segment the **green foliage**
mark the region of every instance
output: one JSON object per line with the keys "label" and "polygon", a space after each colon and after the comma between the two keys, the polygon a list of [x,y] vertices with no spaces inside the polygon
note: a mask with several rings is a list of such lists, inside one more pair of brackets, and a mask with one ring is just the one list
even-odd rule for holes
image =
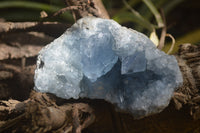
{"label": "green foliage", "polygon": [[[163,22],[160,14],[158,10],[162,8],[164,12],[165,16],[179,4],[185,0],[175,0],[171,1],[165,0],[130,0],[126,2],[125,0],[121,0],[125,3],[124,5],[119,11],[114,14],[112,18],[121,23],[135,22],[134,24],[137,30],[141,31],[142,33],[144,30],[144,28],[152,32],[152,28],[148,28],[151,26],[147,24],[151,24],[154,28],[159,28],[163,26]],[[152,21],[155,22],[152,19],[153,15],[155,17],[156,23],[157,21],[157,26],[155,26],[156,24],[152,23]],[[137,29],[137,27],[141,27],[140,26],[144,27],[142,29]],[[138,20],[131,20],[131,18],[136,19],[140,19]],[[130,6],[131,8],[131,9],[129,8]],[[129,13],[132,12],[132,14]],[[136,10],[137,8],[137,12]],[[121,18],[122,17],[124,18]]]}
{"label": "green foliage", "polygon": [[[52,14],[65,6],[64,3],[62,3],[58,2],[59,0],[56,2],[55,0],[48,0],[48,1],[43,3],[29,0],[3,0],[5,1],[0,1],[0,17],[5,19],[8,21],[42,21],[40,17],[40,12],[43,11],[44,11],[51,15]],[[73,22],[73,20],[72,15],[68,12],[66,12],[58,18],[55,19],[63,21]],[[47,20],[53,20],[56,18],[51,18]]]}
{"label": "green foliage", "polygon": [[[160,32],[164,25],[164,23],[160,13],[159,9],[163,9],[165,17],[180,4],[186,0],[141,0],[120,0],[116,1],[112,0],[103,0],[103,2],[108,11],[111,16],[111,18],[115,20],[121,24],[135,29],[146,34],[151,35],[151,39],[158,44],[159,40],[158,37],[160,37]],[[8,21],[57,21],[69,23],[73,23],[74,21],[72,16],[70,12],[66,12],[60,16],[56,17],[41,18],[39,12],[44,11],[50,16],[57,11],[65,7],[64,0],[42,0],[44,1],[38,0],[0,0],[0,17]],[[176,40],[176,44],[173,52],[176,52],[179,44],[188,42],[193,43],[200,42],[199,34],[200,35],[199,29],[192,32],[183,34],[184,35]],[[169,49],[170,45],[168,44],[164,49],[165,52]]]}
{"label": "green foliage", "polygon": [[[157,44],[159,42],[157,34],[161,32],[159,31],[163,28],[164,24],[160,13],[157,9],[162,9],[165,17],[181,3],[185,1],[186,0],[175,0],[171,1],[167,0],[130,0],[126,2],[126,0],[121,0],[124,1],[124,5],[119,11],[114,14],[112,18],[118,22],[122,24],[132,23],[134,29],[135,29],[146,34],[151,35],[150,39]],[[181,37],[176,39],[175,47],[174,48],[172,52],[173,53],[177,52],[178,48],[178,45],[185,43],[194,43],[200,42],[199,34],[199,29],[188,33],[187,33]],[[164,48],[163,51],[167,52],[172,44],[168,43]]]}

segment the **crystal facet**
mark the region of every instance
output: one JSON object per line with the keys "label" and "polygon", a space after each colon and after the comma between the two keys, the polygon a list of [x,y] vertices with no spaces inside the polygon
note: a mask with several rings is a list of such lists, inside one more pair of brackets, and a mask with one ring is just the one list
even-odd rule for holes
{"label": "crystal facet", "polygon": [[123,27],[116,22],[112,20],[91,17],[87,17],[79,20],[61,36],[48,45],[40,51],[37,62],[37,67],[35,71],[35,89],[39,91],[53,93],[59,97],[66,98],[66,99],[73,98],[75,99],[80,98],[103,99],[115,105],[120,110],[132,113],[135,118],[138,118],[162,111],[167,106],[175,88],[182,84],[182,76],[176,60],[174,56],[167,55],[163,52],[158,50],[155,46],[145,35],[134,30]]}

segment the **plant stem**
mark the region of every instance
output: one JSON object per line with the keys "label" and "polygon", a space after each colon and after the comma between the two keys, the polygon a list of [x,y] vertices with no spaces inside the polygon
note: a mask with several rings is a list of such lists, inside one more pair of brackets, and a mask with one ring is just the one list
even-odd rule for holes
{"label": "plant stem", "polygon": [[143,0],[143,1],[154,15],[158,25],[158,27],[163,27],[164,25],[162,18],[160,14],[156,8],[151,1],[152,0]]}
{"label": "plant stem", "polygon": [[[176,39],[176,42],[174,47],[171,53],[172,54],[176,53],[178,51],[179,47],[179,45],[186,43],[197,44],[199,44],[200,40],[199,35],[200,37],[200,28],[198,29],[197,29],[188,33],[181,37]],[[169,44],[171,43],[167,43],[163,49],[162,50],[166,52],[169,50],[171,45]]]}
{"label": "plant stem", "polygon": [[141,23],[137,23],[140,24],[147,28],[150,32],[154,31],[154,27],[149,21],[144,18],[135,10],[128,4],[126,0],[123,0],[123,2],[127,8],[131,11],[133,15],[137,20],[137,21]]}

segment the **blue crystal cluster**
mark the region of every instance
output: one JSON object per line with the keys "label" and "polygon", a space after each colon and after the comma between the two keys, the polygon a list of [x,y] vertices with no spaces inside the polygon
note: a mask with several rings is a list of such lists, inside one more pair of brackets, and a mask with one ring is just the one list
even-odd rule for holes
{"label": "blue crystal cluster", "polygon": [[66,99],[73,98],[75,99],[80,98],[103,99],[115,105],[118,110],[129,112],[136,118],[138,118],[159,112],[167,106],[175,88],[179,86],[182,82],[182,76],[176,60],[174,56],[167,55],[163,52],[158,50],[155,46],[145,35],[134,30],[123,27],[116,22],[112,20],[91,17],[87,17],[81,19],[70,28],[62,35],[40,51],[37,62],[37,67],[35,71],[35,89],[42,92],[49,92]]}

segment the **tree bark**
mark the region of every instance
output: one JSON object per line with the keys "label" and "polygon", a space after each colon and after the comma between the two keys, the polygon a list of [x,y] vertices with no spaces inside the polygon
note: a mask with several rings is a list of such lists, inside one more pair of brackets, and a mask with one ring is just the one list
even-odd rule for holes
{"label": "tree bark", "polygon": [[76,19],[77,19],[87,16],[93,16],[103,18],[107,18],[108,20],[109,16],[106,10],[103,5],[101,0],[66,0],[67,5],[70,6],[78,6],[82,7],[81,9],[73,11],[75,14]]}

